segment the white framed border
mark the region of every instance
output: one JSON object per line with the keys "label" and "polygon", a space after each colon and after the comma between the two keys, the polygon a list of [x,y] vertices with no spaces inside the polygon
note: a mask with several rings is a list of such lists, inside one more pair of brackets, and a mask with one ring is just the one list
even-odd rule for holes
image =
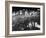
{"label": "white framed border", "polygon": [[[10,14],[10,18],[9,16],[10,21],[9,24],[10,22],[9,27],[9,34],[22,34],[33,33],[43,33],[43,6],[41,5],[33,5],[21,4],[16,3],[14,4],[10,4],[10,8],[9,6],[10,10],[9,12]],[[16,7],[14,6],[19,7],[31,7],[40,8],[40,30],[36,30],[26,31],[12,31],[12,8],[13,6]]]}

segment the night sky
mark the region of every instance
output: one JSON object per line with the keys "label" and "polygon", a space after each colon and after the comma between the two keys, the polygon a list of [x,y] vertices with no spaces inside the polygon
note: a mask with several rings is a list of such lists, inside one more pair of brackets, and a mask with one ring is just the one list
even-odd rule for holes
{"label": "night sky", "polygon": [[[41,8],[37,8],[29,7],[12,7],[12,12],[15,12],[13,11],[17,12],[17,11],[25,9],[26,10],[27,9],[29,11],[38,11],[36,10]],[[40,11],[40,10],[39,9],[39,11]]]}

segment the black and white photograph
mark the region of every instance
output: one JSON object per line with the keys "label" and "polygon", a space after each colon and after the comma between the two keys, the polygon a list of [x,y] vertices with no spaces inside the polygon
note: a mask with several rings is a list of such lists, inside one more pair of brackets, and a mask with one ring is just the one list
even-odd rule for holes
{"label": "black and white photograph", "polygon": [[25,34],[29,33],[33,34],[34,33],[39,33],[37,34],[42,33],[43,33],[43,13],[42,9],[43,11],[43,6],[41,5],[37,5],[25,4],[21,4],[15,3],[17,4],[10,4],[10,12],[9,10],[10,14],[10,18],[9,16],[10,20],[10,21],[9,25],[10,23],[9,28],[9,33],[12,34],[24,34],[27,33]]}
{"label": "black and white photograph", "polygon": [[28,31],[31,30],[29,31],[34,30],[40,30],[40,8],[30,7],[14,7],[13,5],[12,10],[12,31]]}

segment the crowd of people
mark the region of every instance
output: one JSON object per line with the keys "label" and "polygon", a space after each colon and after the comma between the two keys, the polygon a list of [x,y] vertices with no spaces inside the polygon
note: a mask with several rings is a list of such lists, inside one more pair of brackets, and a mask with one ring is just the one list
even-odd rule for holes
{"label": "crowd of people", "polygon": [[[12,22],[13,27],[12,28],[14,28],[12,29],[13,31],[21,31],[21,30],[39,30],[39,28],[35,27],[35,22],[37,22],[40,25],[39,23],[40,23],[40,17],[39,16],[40,16],[40,12],[37,11],[34,11],[34,10],[32,11],[27,9],[20,10],[15,12],[15,11],[12,13],[12,20],[13,22]],[[18,16],[16,17],[16,16]],[[39,18],[39,19],[38,18]],[[38,21],[37,21],[38,20]]]}

